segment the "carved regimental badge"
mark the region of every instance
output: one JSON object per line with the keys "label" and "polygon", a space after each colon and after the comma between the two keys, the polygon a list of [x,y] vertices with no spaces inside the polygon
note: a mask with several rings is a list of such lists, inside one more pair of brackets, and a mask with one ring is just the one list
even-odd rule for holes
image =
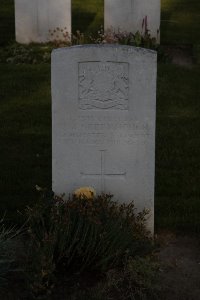
{"label": "carved regimental badge", "polygon": [[128,110],[128,63],[100,62],[83,62],[79,64],[79,109],[113,109]]}

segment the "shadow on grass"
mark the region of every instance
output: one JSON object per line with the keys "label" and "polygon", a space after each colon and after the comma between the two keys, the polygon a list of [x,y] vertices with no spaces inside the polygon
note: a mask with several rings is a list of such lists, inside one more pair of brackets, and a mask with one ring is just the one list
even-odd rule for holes
{"label": "shadow on grass", "polygon": [[14,0],[1,0],[0,3],[0,46],[2,46],[8,44],[8,42],[15,39],[15,26],[14,7]]}
{"label": "shadow on grass", "polygon": [[199,218],[200,212],[200,200],[199,202],[200,188],[199,182],[200,174],[200,161],[199,157],[200,139],[200,121],[199,117],[200,111],[198,100],[200,96],[200,88],[198,83],[200,75],[200,71],[198,67],[190,70],[172,65],[160,65],[158,71],[158,88],[157,111],[156,157],[156,191],[155,208],[156,224],[157,228],[167,228],[179,230],[200,231],[200,222]]}
{"label": "shadow on grass", "polygon": [[199,0],[162,0],[161,23],[161,43],[164,44],[200,44],[200,25],[199,18],[200,4]]}
{"label": "shadow on grass", "polygon": [[73,12],[72,24],[73,32],[76,32],[78,30],[81,32],[86,32],[91,23],[94,22],[96,15],[95,13],[90,13],[88,12],[83,14],[81,11],[75,11],[77,12]]}
{"label": "shadow on grass", "polygon": [[75,32],[78,30],[83,33],[89,34],[92,33],[97,33],[98,30],[103,26],[104,20],[104,4],[103,0],[85,0],[84,2],[81,0],[72,0],[72,31]]}
{"label": "shadow on grass", "polygon": [[25,207],[25,205],[34,201],[36,184],[46,187],[51,187],[51,122],[50,69],[50,65],[1,65],[1,70],[0,79],[2,83],[0,110],[0,137],[1,141],[0,154],[1,157],[0,164],[1,171],[0,176],[0,192],[1,190],[0,212],[2,216],[7,209],[6,219],[12,218],[13,223],[19,216],[16,211]]}

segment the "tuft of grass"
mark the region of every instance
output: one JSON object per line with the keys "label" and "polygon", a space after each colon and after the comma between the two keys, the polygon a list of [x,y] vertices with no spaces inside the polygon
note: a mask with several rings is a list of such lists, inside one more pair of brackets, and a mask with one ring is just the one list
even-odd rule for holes
{"label": "tuft of grass", "polygon": [[16,254],[17,238],[20,234],[21,232],[14,227],[13,226],[7,227],[4,224],[4,219],[1,219],[0,222],[0,293],[5,287],[8,283],[10,274],[16,272],[16,274],[19,270],[19,268],[17,268],[16,261],[17,259]]}

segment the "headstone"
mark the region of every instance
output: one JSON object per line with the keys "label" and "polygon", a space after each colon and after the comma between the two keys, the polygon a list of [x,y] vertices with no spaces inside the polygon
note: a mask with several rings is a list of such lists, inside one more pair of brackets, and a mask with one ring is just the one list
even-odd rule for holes
{"label": "headstone", "polygon": [[82,186],[91,186],[99,193],[111,193],[119,200],[123,202],[134,201],[137,208],[141,211],[144,207],[151,210],[151,216],[149,220],[149,228],[153,231],[154,193],[155,138],[156,90],[156,52],[150,50],[128,46],[110,45],[86,45],[54,50],[52,56],[52,129],[53,133],[52,148],[52,157],[53,191],[57,194],[63,194],[67,195]]}
{"label": "headstone", "polygon": [[71,35],[71,0],[15,0],[15,22],[16,40],[17,42],[27,44],[33,42],[37,42],[39,43],[46,42],[57,39],[62,40],[66,40],[62,33],[69,32]]}
{"label": "headstone", "polygon": [[157,31],[160,29],[160,0],[104,0],[104,28],[107,29],[113,28],[114,31],[118,32],[118,30],[130,32],[134,33],[137,31],[144,32],[144,25],[142,29],[143,20],[147,19],[147,26],[150,31],[151,36],[155,37],[159,40],[159,35]]}

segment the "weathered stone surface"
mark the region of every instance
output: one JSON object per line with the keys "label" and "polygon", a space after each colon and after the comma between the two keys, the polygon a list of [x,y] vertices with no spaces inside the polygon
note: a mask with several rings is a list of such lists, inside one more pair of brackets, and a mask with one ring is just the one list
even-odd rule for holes
{"label": "weathered stone surface", "polygon": [[[104,25],[105,29],[111,28],[112,26],[115,31],[121,30],[122,31],[132,32],[134,33],[137,31],[142,32],[142,26],[143,20],[147,15],[147,24],[149,31],[150,29],[151,36],[156,37],[158,36],[159,41],[159,36],[156,31],[160,29],[160,0],[104,0]],[[144,27],[143,30],[144,33]]]}
{"label": "weathered stone surface", "polygon": [[70,33],[71,33],[71,0],[15,0],[15,21],[16,41],[23,44],[34,42],[48,42],[49,40],[60,39],[64,39],[63,35],[58,29],[52,36],[49,30],[53,31],[57,28],[59,28]]}
{"label": "weathered stone surface", "polygon": [[97,192],[112,193],[118,201],[126,202],[135,201],[136,207],[140,210],[145,207],[151,209],[151,216],[149,222],[149,228],[153,230],[154,194],[155,137],[156,91],[156,52],[149,50],[127,46],[107,45],[87,45],[54,50],[52,56],[52,117],[53,121],[52,128],[53,132],[52,155],[53,190],[58,194],[64,193],[68,195],[81,186],[93,186]]}

